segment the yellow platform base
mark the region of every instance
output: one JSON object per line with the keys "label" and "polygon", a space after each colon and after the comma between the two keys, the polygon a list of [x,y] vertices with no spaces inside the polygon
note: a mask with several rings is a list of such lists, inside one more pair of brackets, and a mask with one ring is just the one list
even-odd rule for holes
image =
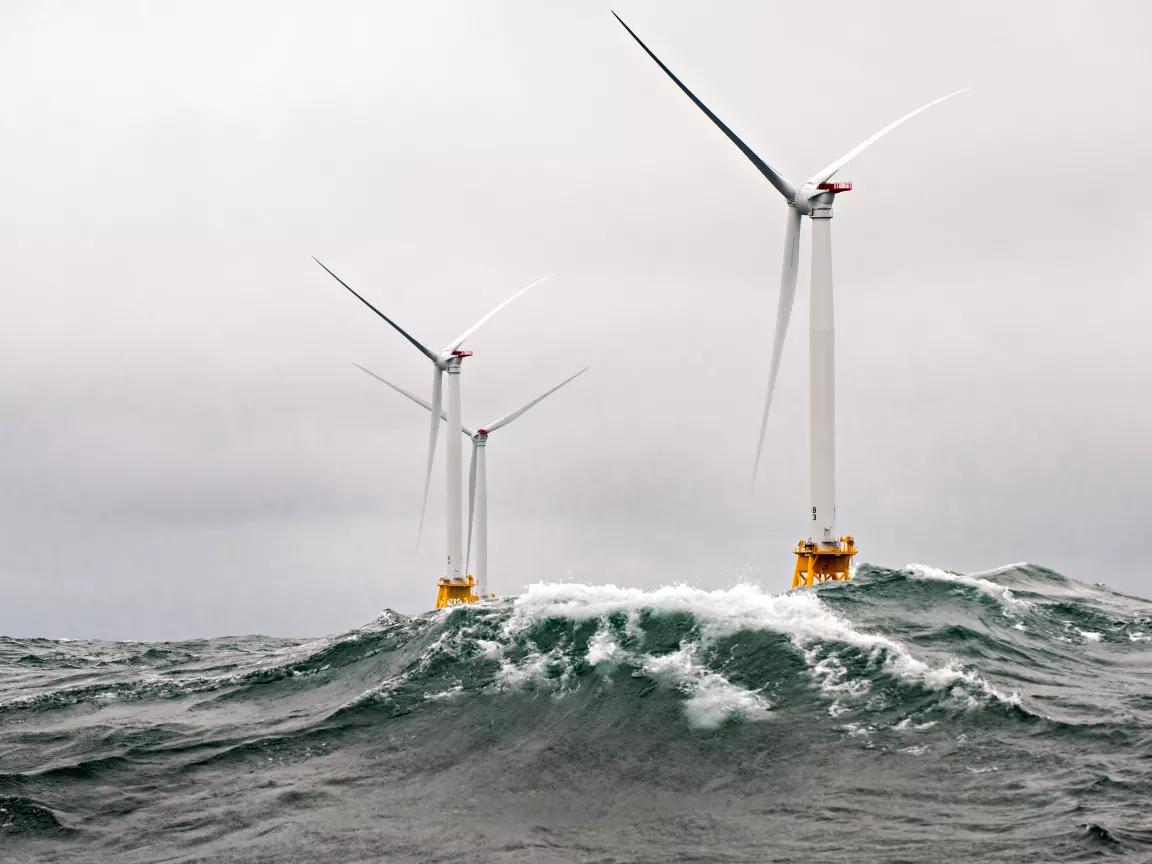
{"label": "yellow platform base", "polygon": [[812,541],[804,540],[799,541],[794,551],[797,557],[791,588],[810,587],[830,581],[847,581],[851,579],[851,562],[857,551],[853,537],[849,535],[840,538],[838,545],[830,547],[822,547]]}
{"label": "yellow platform base", "polygon": [[451,580],[445,577],[438,580],[435,608],[440,609],[452,606],[474,603],[481,598],[474,593],[475,581],[474,577],[470,575],[464,580]]}

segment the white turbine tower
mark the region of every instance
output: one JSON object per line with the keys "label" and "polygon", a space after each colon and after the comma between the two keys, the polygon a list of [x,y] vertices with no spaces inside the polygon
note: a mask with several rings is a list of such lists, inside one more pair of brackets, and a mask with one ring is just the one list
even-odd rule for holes
{"label": "white turbine tower", "polygon": [[[436,352],[422,344],[347,284],[321,262],[314,258],[319,265],[360,301],[386,322],[433,363],[432,401],[433,419],[431,424],[425,481],[418,536],[422,533],[441,413],[445,413],[449,430],[461,428],[460,388],[459,383],[462,360],[473,353],[461,349],[461,345],[500,310],[527,291],[551,277],[546,276],[533,282],[498,305],[440,351]],[[465,571],[462,531],[462,459],[459,439],[450,434],[446,437],[446,462],[447,494],[446,514],[447,532],[447,572],[438,582],[437,607],[475,601],[472,584]],[[447,394],[447,412],[442,412],[442,375],[448,373]]]}
{"label": "white turbine tower", "polygon": [[831,253],[831,220],[835,195],[852,190],[852,183],[832,182],[833,175],[886,134],[923,111],[970,89],[959,90],[937,99],[897,119],[809,178],[796,190],[749,147],[705,105],[700,101],[613,11],[615,17],[637,43],[699,109],[730,139],[780,194],[788,206],[781,285],[765,403],[753,467],[753,482],[757,471],[797,283],[800,226],[803,215],[812,219],[811,311],[810,316],[810,535],[794,549],[797,558],[791,587],[810,586],[819,581],[850,579],[850,562],[857,551],[852,536],[836,537],[835,482],[835,376],[833,287]]}
{"label": "white turbine tower", "polygon": [[[487,440],[490,434],[515,420],[544,399],[587,371],[586,367],[521,407],[482,427],[475,430],[460,426],[462,433],[470,438],[473,444],[469,475],[469,525],[467,563],[470,557],[473,537],[476,545],[476,584],[481,597],[488,594],[487,476],[486,467]],[[362,366],[355,364],[361,370],[431,412],[434,419],[437,413],[431,403]],[[441,417],[447,421],[447,415],[441,412]]]}

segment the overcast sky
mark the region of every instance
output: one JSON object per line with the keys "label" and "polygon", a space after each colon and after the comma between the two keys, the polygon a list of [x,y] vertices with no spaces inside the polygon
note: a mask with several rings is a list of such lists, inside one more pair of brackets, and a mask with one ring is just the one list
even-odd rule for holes
{"label": "overcast sky", "polygon": [[[745,578],[786,589],[795,539],[807,531],[807,223],[798,298],[757,490],[747,488],[767,371],[786,209],[775,191],[639,49],[600,3],[3,3],[0,24],[0,634],[172,639],[229,633],[316,634],[361,625],[386,606],[413,613],[430,607],[443,559],[444,480],[437,470],[424,544],[415,545],[427,427],[424,412],[353,368],[353,360],[424,393],[430,364],[311,262],[315,254],[422,340],[439,347],[510,293],[547,272],[557,276],[499,314],[474,338],[464,374],[464,421],[475,426],[507,412],[586,364],[590,372],[490,439],[491,583],[502,594],[539,579],[723,587]],[[833,224],[838,336],[840,528],[858,536],[861,561],[973,571],[1026,560],[1148,597],[1152,472],[1151,218],[1144,198],[1152,124],[1152,13],[1146,3],[686,3],[622,0],[616,10],[690,87],[788,179],[801,180],[903,112],[965,85],[976,89],[912,120],[850,165]]]}

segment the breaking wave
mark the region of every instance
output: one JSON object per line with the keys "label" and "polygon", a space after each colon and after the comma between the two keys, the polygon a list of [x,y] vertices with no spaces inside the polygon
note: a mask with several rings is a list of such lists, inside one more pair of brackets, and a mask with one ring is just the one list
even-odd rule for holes
{"label": "breaking wave", "polygon": [[[1021,849],[1041,849],[1046,860],[1072,860],[1089,850],[1144,856],[1152,824],[1129,802],[1150,790],[1139,756],[1152,738],[1152,700],[1146,684],[1152,605],[1024,563],[970,575],[914,563],[898,571],[862,564],[853,583],[775,595],[749,583],[711,591],[678,584],[651,591],[608,585],[538,582],[516,597],[416,616],[387,612],[363,628],[321,639],[232,638],[153,644],[0,638],[0,838],[35,851],[66,847],[75,860],[155,860],[151,855],[226,848],[235,860],[291,860],[292,837],[321,837],[341,848],[331,823],[369,830],[372,796],[423,825],[454,809],[463,782],[473,810],[523,841],[523,826],[507,813],[534,812],[536,797],[554,807],[595,809],[605,793],[634,821],[659,825],[682,795],[719,801],[749,821],[725,822],[726,837],[753,844],[766,817],[753,804],[769,791],[779,806],[773,823],[781,861],[811,851],[784,816],[816,789],[848,809],[828,836],[849,843],[863,831],[884,840],[875,855],[857,849],[857,860],[894,860],[902,847],[917,860],[943,860],[958,853],[983,860],[1019,860]],[[925,854],[916,839],[923,820],[1008,794],[1026,840],[987,833],[994,815],[976,806],[948,842]],[[214,807],[195,817],[203,788],[245,803],[242,816]],[[624,835],[602,849],[585,837],[586,856],[630,860]],[[427,860],[435,844],[410,825],[408,860]],[[891,813],[883,828],[864,828],[850,813],[876,813]],[[916,820],[889,806],[892,795],[919,803]],[[284,849],[263,839],[262,830],[284,835]],[[1070,802],[1064,810],[1050,806],[1055,794]],[[930,779],[949,776],[949,792]]]}

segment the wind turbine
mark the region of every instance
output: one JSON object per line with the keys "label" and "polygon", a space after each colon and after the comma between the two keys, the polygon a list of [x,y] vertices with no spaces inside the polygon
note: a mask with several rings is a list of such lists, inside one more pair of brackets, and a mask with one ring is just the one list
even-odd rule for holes
{"label": "wind turbine", "polygon": [[614,11],[613,15],[637,43],[699,109],[727,136],[781,195],[789,208],[786,227],[781,285],[764,410],[760,426],[752,478],[754,482],[762,452],[763,442],[797,284],[800,227],[803,215],[812,220],[811,308],[810,315],[810,456],[811,534],[794,549],[797,558],[791,587],[811,586],[816,582],[849,580],[851,559],[857,552],[853,536],[836,537],[835,487],[835,376],[833,287],[831,257],[831,222],[835,195],[852,190],[852,183],[832,180],[833,175],[886,134],[920,113],[971,88],[964,88],[934,100],[897,119],[794,188],[746,144],[681,82]]}
{"label": "wind turbine", "polygon": [[[488,593],[487,555],[488,549],[487,522],[487,485],[486,456],[487,442],[490,434],[515,420],[544,399],[587,371],[589,367],[585,367],[521,407],[476,430],[461,426],[461,432],[472,440],[472,451],[469,476],[469,516],[468,553],[470,557],[473,535],[476,541],[476,584],[481,598]],[[361,370],[431,412],[434,422],[437,416],[434,406],[427,401],[359,364],[354,364]],[[447,415],[441,411],[441,417],[447,421]]]}
{"label": "wind turbine", "polygon": [[[462,344],[499,311],[527,291],[551,277],[546,276],[533,282],[498,305],[440,351],[433,351],[417,340],[353,289],[318,259],[313,258],[319,265],[360,301],[386,322],[433,363],[433,378],[431,407],[432,415],[424,490],[417,542],[422,533],[441,414],[445,413],[449,430],[461,428],[460,413],[460,372],[463,359],[472,355],[471,351],[461,349]],[[447,533],[447,572],[438,582],[437,607],[474,601],[473,584],[466,576],[462,537],[462,459],[459,439],[450,434],[445,440],[446,454],[447,501],[446,511]],[[442,412],[442,376],[448,374],[447,393],[447,412]]]}

